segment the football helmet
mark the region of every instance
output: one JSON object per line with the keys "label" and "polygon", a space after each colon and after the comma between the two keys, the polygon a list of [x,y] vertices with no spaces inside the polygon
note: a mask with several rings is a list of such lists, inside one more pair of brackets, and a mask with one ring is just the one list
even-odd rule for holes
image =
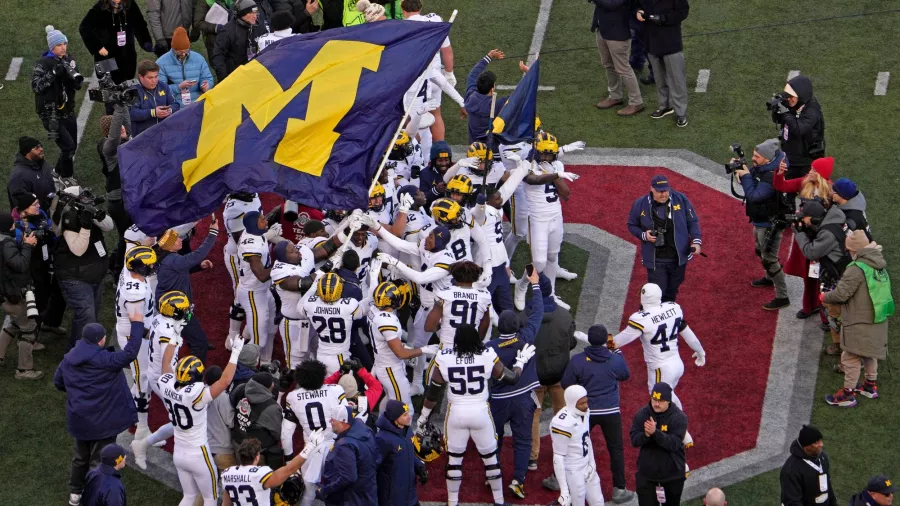
{"label": "football helmet", "polygon": [[173,319],[177,321],[188,322],[192,316],[193,307],[185,293],[180,291],[170,291],[163,294],[159,299],[158,310],[159,314]]}
{"label": "football helmet", "polygon": [[322,300],[328,303],[333,303],[341,298],[343,286],[343,280],[335,273],[328,272],[318,280],[316,293]]}
{"label": "football helmet", "polygon": [[391,282],[382,282],[375,289],[373,297],[373,303],[377,308],[382,309],[390,308],[395,309],[401,308],[407,301],[407,297],[405,297],[398,286]]}
{"label": "football helmet", "polygon": [[411,155],[413,151],[413,146],[409,135],[403,130],[401,130],[397,137],[395,143],[389,156],[389,160],[396,161],[403,161]]}
{"label": "football helmet", "polygon": [[453,229],[459,228],[463,226],[462,211],[460,204],[449,198],[439,198],[433,203],[431,209],[434,220],[440,225]]}
{"label": "football helmet", "polygon": [[548,162],[556,160],[559,152],[559,145],[556,137],[546,132],[540,132],[535,141],[535,150],[537,154],[537,161],[542,162]]}
{"label": "football helmet", "polygon": [[403,279],[395,279],[391,281],[397,288],[403,297],[403,301],[400,307],[408,306],[413,310],[418,309],[419,303],[417,290],[415,285]]}
{"label": "football helmet", "polygon": [[145,246],[137,246],[130,249],[125,256],[125,266],[128,270],[145,277],[155,274],[158,266],[158,259],[156,253],[152,248]]}
{"label": "football helmet", "polygon": [[470,169],[474,174],[482,175],[489,170],[493,160],[493,152],[485,143],[479,142],[473,142],[468,148],[467,153],[467,157],[472,158],[476,158],[480,161],[477,167]]}
{"label": "football helmet", "polygon": [[251,202],[257,197],[257,193],[247,192],[235,192],[228,195],[228,199],[232,199],[239,200],[245,202]]}
{"label": "football helmet", "polygon": [[425,425],[421,432],[417,432],[412,439],[416,455],[419,459],[426,463],[438,459],[443,452],[444,448],[444,438],[440,429],[429,421]]}
{"label": "football helmet", "polygon": [[474,186],[470,177],[461,174],[457,174],[449,181],[446,187],[447,196],[452,198],[454,195],[460,195],[461,197],[457,202],[465,203],[470,196],[474,191]]}
{"label": "football helmet", "polygon": [[195,356],[189,355],[178,360],[175,371],[175,375],[176,383],[182,385],[199,382],[203,381],[203,377],[205,368],[201,360]]}
{"label": "football helmet", "polygon": [[294,506],[298,505],[305,491],[305,483],[299,474],[294,474],[278,487],[273,494],[273,504],[276,506]]}
{"label": "football helmet", "polygon": [[376,182],[369,196],[369,201],[368,208],[375,211],[381,211],[384,207],[384,200],[386,193],[384,188],[381,183]]}

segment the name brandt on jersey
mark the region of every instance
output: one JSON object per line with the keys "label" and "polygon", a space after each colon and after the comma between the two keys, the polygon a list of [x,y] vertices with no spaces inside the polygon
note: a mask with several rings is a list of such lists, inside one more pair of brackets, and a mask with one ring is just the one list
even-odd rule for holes
{"label": "name brandt on jersey", "polygon": [[175,391],[168,388],[166,388],[166,396],[170,397],[174,400],[181,402],[182,400],[182,395]]}
{"label": "name brandt on jersey", "polygon": [[657,324],[664,320],[668,319],[669,317],[673,316],[677,313],[677,309],[671,308],[662,313],[657,314],[651,317],[652,322]]}
{"label": "name brandt on jersey", "polygon": [[471,292],[464,292],[454,291],[453,293],[454,299],[459,299],[478,300],[478,294]]}
{"label": "name brandt on jersey", "polygon": [[314,312],[314,314],[340,315],[341,311],[339,307],[323,306],[317,306]]}

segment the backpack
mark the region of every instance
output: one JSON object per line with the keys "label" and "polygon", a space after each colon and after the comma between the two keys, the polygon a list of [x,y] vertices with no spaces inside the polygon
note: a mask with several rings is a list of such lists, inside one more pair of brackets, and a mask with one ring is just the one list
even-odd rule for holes
{"label": "backpack", "polygon": [[840,224],[832,223],[821,227],[820,230],[832,234],[837,241],[842,252],[841,258],[836,262],[831,260],[827,255],[819,260],[822,270],[820,279],[822,283],[826,288],[835,286],[840,279],[848,265],[852,262],[852,258],[845,246],[847,231],[845,224]]}

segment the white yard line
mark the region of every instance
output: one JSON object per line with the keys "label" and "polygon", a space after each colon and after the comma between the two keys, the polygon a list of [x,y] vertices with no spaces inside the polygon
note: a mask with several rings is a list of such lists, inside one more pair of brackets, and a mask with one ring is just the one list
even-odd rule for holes
{"label": "white yard line", "polygon": [[[514,90],[516,87],[516,85],[497,85],[496,88],[498,90],[508,91],[509,90]],[[538,91],[555,91],[557,87],[553,86],[538,86]]]}
{"label": "white yard line", "polygon": [[787,79],[788,81],[801,74],[799,70],[792,70],[788,72]]}
{"label": "white yard line", "polygon": [[537,58],[540,52],[542,46],[550,16],[553,0],[541,0],[540,10],[538,15],[532,41],[529,50],[529,55],[526,64],[530,66]]}
{"label": "white yard line", "polygon": [[90,79],[85,79],[83,87],[86,90],[77,116],[77,140],[76,145],[79,145],[84,133],[86,123],[90,118],[94,102],[89,99],[87,89],[96,84],[97,83],[95,75],[91,75]]}
{"label": "white yard line", "polygon": [[23,57],[13,57],[11,60],[8,71],[5,77],[5,81],[12,81],[16,80],[21,68],[23,61]]}
{"label": "white yard line", "polygon": [[706,93],[708,85],[710,76],[710,69],[701,69],[698,74],[697,83],[695,90],[696,93]]}
{"label": "white yard line", "polygon": [[875,96],[885,96],[887,92],[888,85],[890,77],[890,72],[879,72],[877,76],[874,93]]}

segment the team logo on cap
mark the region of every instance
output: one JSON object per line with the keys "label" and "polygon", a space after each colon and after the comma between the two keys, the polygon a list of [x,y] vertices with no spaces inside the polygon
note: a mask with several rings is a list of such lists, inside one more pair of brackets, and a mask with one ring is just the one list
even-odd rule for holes
{"label": "team logo on cap", "polygon": [[891,480],[886,480],[885,482],[885,486],[889,487],[893,485],[892,484]]}
{"label": "team logo on cap", "polygon": [[115,459],[115,465],[119,465],[125,460],[125,456],[123,455],[121,455]]}
{"label": "team logo on cap", "polygon": [[661,393],[659,392],[653,392],[652,394],[652,398],[656,400],[661,400]]}
{"label": "team logo on cap", "polygon": [[662,425],[660,428],[661,431],[663,432],[667,432],[668,426],[666,425]]}

